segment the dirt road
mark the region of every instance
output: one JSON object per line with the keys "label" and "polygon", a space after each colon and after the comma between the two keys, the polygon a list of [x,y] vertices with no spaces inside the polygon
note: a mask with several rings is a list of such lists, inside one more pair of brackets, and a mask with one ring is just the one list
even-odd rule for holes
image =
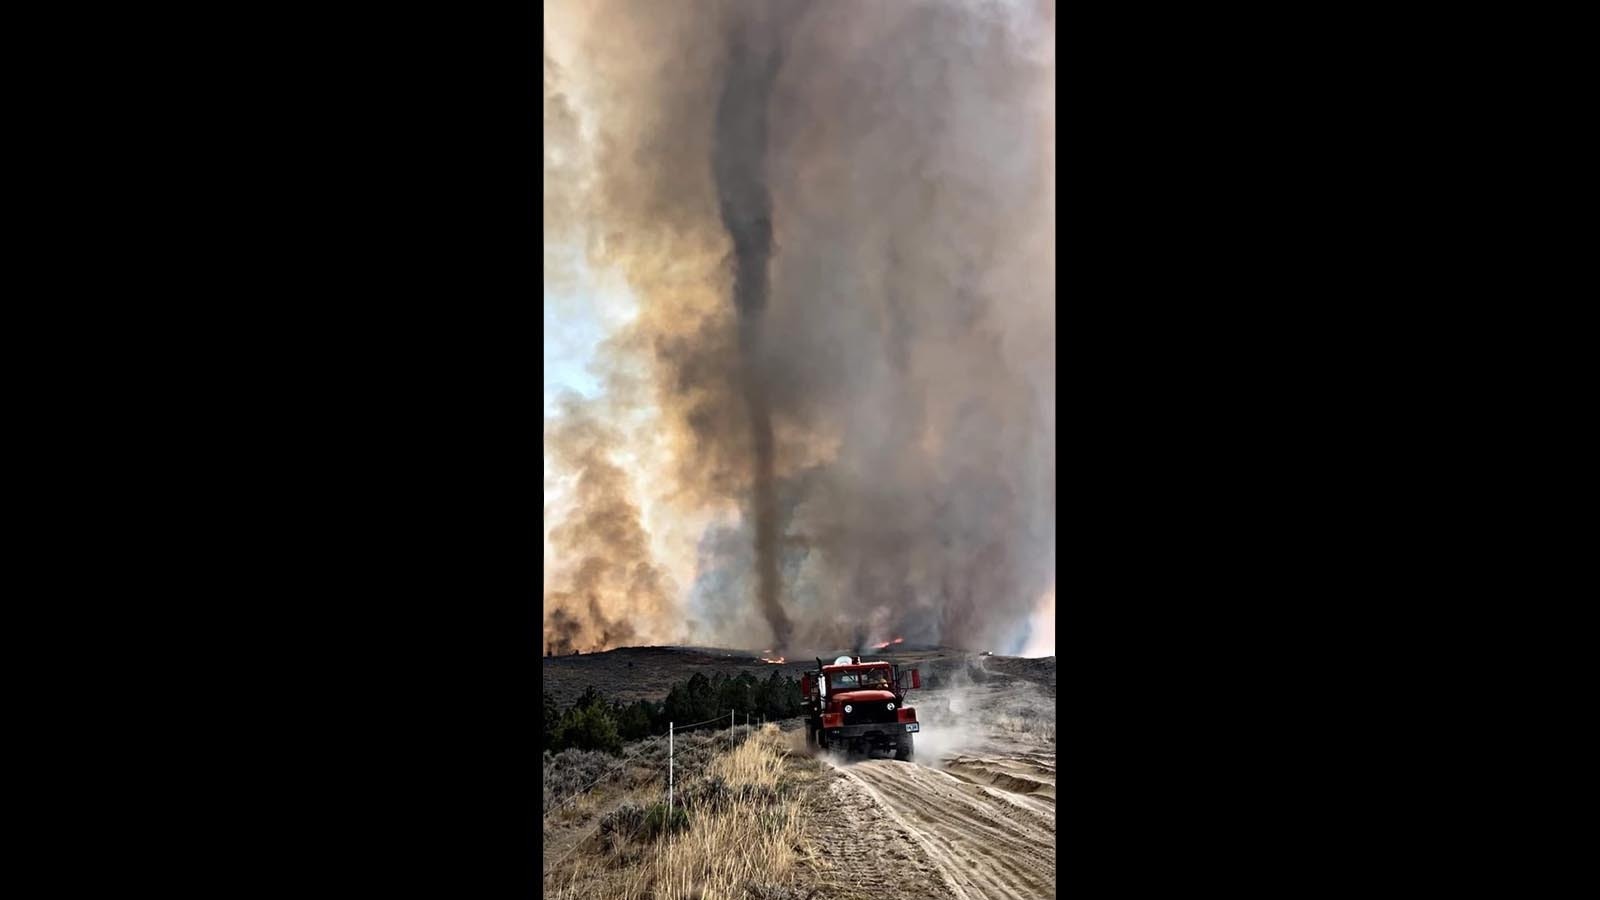
{"label": "dirt road", "polygon": [[[831,884],[850,886],[837,896],[950,897],[960,900],[1038,900],[1055,897],[1055,762],[1053,699],[1036,685],[1012,685],[923,693],[916,702],[924,729],[916,764],[884,759],[847,761],[831,756],[825,760],[840,777],[829,787],[831,805],[821,835],[822,862]],[[905,891],[912,878],[923,884]]]}

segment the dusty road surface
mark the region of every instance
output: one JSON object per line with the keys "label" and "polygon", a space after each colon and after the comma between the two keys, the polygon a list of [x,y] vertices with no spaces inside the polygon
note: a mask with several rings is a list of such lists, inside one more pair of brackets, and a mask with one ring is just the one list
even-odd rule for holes
{"label": "dusty road surface", "polygon": [[847,761],[831,755],[824,759],[838,776],[828,788],[832,809],[818,816],[819,860],[830,895],[840,897],[953,897],[959,900],[1040,900],[1055,897],[1055,763],[1053,690],[1038,685],[1014,683],[919,693],[914,700],[924,727],[915,764],[886,759]]}

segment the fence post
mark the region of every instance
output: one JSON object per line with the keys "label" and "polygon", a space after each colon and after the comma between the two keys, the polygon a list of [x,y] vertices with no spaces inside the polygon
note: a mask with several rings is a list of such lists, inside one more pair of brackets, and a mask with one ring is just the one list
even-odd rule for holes
{"label": "fence post", "polygon": [[734,724],[735,710],[730,707],[730,752],[734,747]]}
{"label": "fence post", "polygon": [[673,737],[674,723],[669,721],[669,813],[667,821],[670,826],[673,809]]}

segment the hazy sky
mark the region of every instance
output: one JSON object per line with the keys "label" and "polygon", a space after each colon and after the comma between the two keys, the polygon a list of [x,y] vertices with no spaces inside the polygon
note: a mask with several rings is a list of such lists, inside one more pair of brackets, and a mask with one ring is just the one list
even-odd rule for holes
{"label": "hazy sky", "polygon": [[638,304],[621,279],[600,279],[589,267],[578,246],[556,245],[555,250],[570,257],[577,276],[572,282],[564,284],[546,283],[544,287],[544,406],[546,415],[556,414],[555,399],[564,391],[572,391],[590,399],[598,396],[604,387],[592,369],[596,350],[601,341],[631,317]]}

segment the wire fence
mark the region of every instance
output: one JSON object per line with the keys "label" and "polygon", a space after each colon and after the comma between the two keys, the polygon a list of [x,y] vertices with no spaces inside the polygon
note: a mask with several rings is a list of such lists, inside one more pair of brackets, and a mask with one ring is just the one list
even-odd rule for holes
{"label": "wire fence", "polygon": [[638,757],[646,748],[667,737],[667,735],[660,735],[643,742],[636,747],[615,764],[604,771],[598,776],[587,784],[579,788],[567,797],[544,813],[544,818],[547,818],[599,784],[606,776],[618,770],[624,765]]}
{"label": "wire fence", "polygon": [[[710,724],[728,723],[730,730],[730,749],[733,747],[731,729],[735,726],[734,711],[730,710],[730,715],[727,719],[720,716],[695,723],[679,726],[669,723],[669,732],[648,739],[638,744],[629,751],[616,763],[606,769],[585,785],[576,790],[544,813],[543,818],[547,818],[565,807],[582,795],[595,787],[608,776],[616,772],[629,762],[637,760],[642,752],[659,741],[670,738],[673,731],[682,732]],[[747,726],[752,724],[748,715],[745,722]],[[669,769],[671,765],[671,754],[669,753]]]}
{"label": "wire fence", "polygon": [[[729,750],[734,750],[737,724],[734,711],[730,710],[729,718],[718,717],[683,726],[669,723],[669,733],[652,737],[636,746],[620,760],[547,811],[544,815],[545,820],[594,788],[609,775],[628,763],[643,764],[659,775],[666,775],[669,803],[667,826],[670,832],[672,813],[671,795],[675,776],[675,751],[669,749],[664,769],[661,762],[652,764],[641,758],[641,752],[665,738],[672,747],[672,739],[677,732],[712,724],[728,723],[729,731]],[[545,867],[545,876],[549,876],[579,848],[602,828],[607,820],[606,816],[601,816],[594,826],[582,836],[555,862]],[[748,737],[750,725],[758,727],[766,722],[765,718],[747,716],[744,723]],[[637,834],[640,825],[636,824],[626,839],[630,839]]]}
{"label": "wire fence", "polygon": [[[683,725],[674,725],[669,722],[669,728],[673,728],[678,732],[682,732],[708,724],[715,723],[721,723],[729,720],[720,715],[719,716],[700,722]],[[667,735],[664,732],[659,738]]]}
{"label": "wire fence", "polygon": [[[757,713],[746,713],[740,718],[735,710],[730,710],[730,714],[737,717],[734,724],[741,725],[756,725],[763,724],[768,721],[778,721],[778,719],[770,719],[764,715]],[[700,722],[676,725],[675,730],[680,733],[709,724],[726,725],[730,723],[730,717],[720,715]],[[662,732],[659,736],[665,736],[666,732]]]}
{"label": "wire fence", "polygon": [[[544,877],[548,877],[552,874],[579,848],[597,833],[605,825],[607,820],[606,816],[602,816],[597,820],[596,825],[574,842],[562,856],[553,863],[545,867]],[[631,840],[643,826],[645,821],[642,817],[630,830],[625,840]],[[667,825],[670,829],[670,817]]]}

